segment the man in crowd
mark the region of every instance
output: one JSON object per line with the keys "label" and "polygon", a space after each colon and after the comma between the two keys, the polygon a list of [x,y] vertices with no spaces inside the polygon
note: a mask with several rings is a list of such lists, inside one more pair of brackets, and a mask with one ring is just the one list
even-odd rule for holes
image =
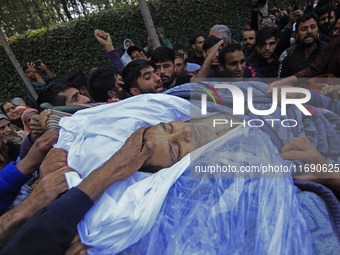
{"label": "man in crowd", "polygon": [[224,43],[223,46],[225,46],[231,43],[232,35],[231,31],[228,26],[221,24],[215,24],[210,30],[209,36],[214,36],[218,38],[223,39]]}
{"label": "man in crowd", "polygon": [[51,104],[54,106],[77,105],[90,103],[90,99],[88,97],[81,95],[77,89],[69,86],[66,80],[58,80],[50,84],[42,90],[38,97],[37,101],[38,107],[41,104],[46,102]]}
{"label": "man in crowd", "polygon": [[204,61],[203,53],[203,49],[202,49],[205,39],[203,35],[201,34],[195,34],[190,38],[189,43],[192,49],[192,52],[190,56],[189,56],[187,60],[188,62],[195,63],[202,66]]}
{"label": "man in crowd", "polygon": [[245,77],[251,77],[251,75],[245,73],[246,69],[246,65],[245,56],[241,45],[237,44],[230,44],[223,48],[220,52],[218,56],[219,65],[219,69],[215,72],[207,76],[207,78],[231,78],[236,80],[240,80]]}
{"label": "man in crowd", "polygon": [[207,38],[203,45],[203,55],[205,59],[205,60],[202,67],[199,71],[197,75],[194,77],[201,78],[206,78],[208,75],[217,71],[219,64],[218,59],[219,51],[221,51],[223,47],[222,45],[224,41],[222,39],[212,36]]}
{"label": "man in crowd", "polygon": [[256,42],[256,34],[255,30],[246,30],[242,35],[242,44],[248,58],[252,56],[256,50],[255,48]]}
{"label": "man in crowd", "polygon": [[312,13],[308,13],[301,16],[297,19],[296,24],[296,39],[298,43],[294,46],[289,48],[282,53],[280,57],[279,62],[278,77],[280,78],[289,76],[294,74],[308,67],[316,58],[321,52],[327,48],[328,43],[319,40],[318,35],[319,31],[318,30],[317,18]]}
{"label": "man in crowd", "polygon": [[128,48],[127,52],[130,57],[132,61],[138,59],[142,59],[147,60],[147,58],[145,54],[145,51],[141,48],[137,46],[132,46]]}
{"label": "man in crowd", "polygon": [[[44,63],[40,60],[39,61],[33,62],[28,62],[23,65],[23,69],[26,75],[37,92],[37,93],[41,91],[42,88],[46,85],[46,81],[50,80],[55,78],[55,76]],[[41,75],[37,72],[37,69],[43,70],[45,71],[47,75],[43,76],[39,76]]]}
{"label": "man in crowd", "polygon": [[336,17],[334,8],[329,9],[329,7],[327,6],[322,6],[318,12],[319,20],[319,29],[322,34],[326,35],[328,39],[326,40],[328,41],[330,40],[331,32],[332,29],[336,21]]}
{"label": "man in crowd", "polygon": [[340,68],[339,70],[340,62],[340,37],[335,37],[337,38],[332,39],[325,50],[318,56],[316,58],[314,62],[305,69],[304,69],[299,72],[280,80],[271,83],[267,91],[269,93],[271,93],[273,87],[277,87],[286,86],[287,83],[292,84],[290,83],[296,82],[298,78],[309,78],[325,74],[331,74],[336,77],[340,77]]}
{"label": "man in crowd", "polygon": [[164,90],[163,84],[161,79],[156,72],[156,68],[154,64],[146,60],[139,59],[130,62],[123,70],[122,75],[123,80],[124,84],[123,87],[125,91],[133,96],[146,93],[162,93]]}
{"label": "man in crowd", "polygon": [[175,68],[174,66],[175,70],[175,74],[176,76],[183,75],[186,67],[186,63],[187,64],[183,54],[182,53],[176,52],[175,55],[175,63],[174,61]]}
{"label": "man in crowd", "polygon": [[104,66],[99,68],[88,76],[88,89],[91,96],[96,102],[115,102],[129,97],[129,95],[119,86],[118,81],[118,74],[116,69],[111,66]]}
{"label": "man in crowd", "polygon": [[175,54],[173,50],[169,48],[165,47],[159,47],[154,50],[151,54],[151,61],[156,67],[156,73],[161,77],[164,87],[168,89],[173,87],[179,85],[190,82],[191,76],[189,75],[184,75],[176,76],[175,73],[174,63],[175,61]]}
{"label": "man in crowd", "polygon": [[92,102],[93,100],[88,90],[87,85],[87,76],[81,71],[77,70],[67,73],[63,78],[67,81],[70,86],[75,88],[78,89],[80,94],[85,96],[89,98],[91,101]]}
{"label": "man in crowd", "polygon": [[272,27],[265,27],[256,34],[256,46],[257,52],[251,57],[248,60],[256,72],[259,77],[263,77],[268,78],[277,77],[278,61],[278,57],[275,53],[276,48],[277,48],[279,40],[279,32],[276,28]]}

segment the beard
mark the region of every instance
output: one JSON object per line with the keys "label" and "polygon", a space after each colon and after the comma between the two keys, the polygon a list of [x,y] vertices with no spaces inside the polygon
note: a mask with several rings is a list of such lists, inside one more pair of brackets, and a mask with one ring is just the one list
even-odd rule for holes
{"label": "beard", "polygon": [[319,25],[319,30],[321,30],[321,32],[327,35],[331,32],[332,26],[329,22],[327,22],[325,23],[320,26]]}
{"label": "beard", "polygon": [[245,43],[244,47],[247,52],[248,52],[252,51],[255,47],[255,45],[249,44],[250,43],[246,44]]}
{"label": "beard", "polygon": [[[309,35],[305,36],[301,41],[299,38],[299,40],[304,47],[307,48],[311,46],[315,43],[316,39],[317,38],[313,35]],[[314,40],[310,41],[306,41],[307,38],[311,38]]]}
{"label": "beard", "polygon": [[[161,85],[162,87],[162,91],[163,93],[164,89],[162,85],[162,84],[161,80],[159,83],[156,83],[158,84],[154,86],[156,87],[143,89],[138,86],[138,88],[141,94],[150,93],[160,93],[160,91],[158,89]],[[158,90],[158,92],[156,91]]]}
{"label": "beard", "polygon": [[162,75],[160,76],[162,80],[163,84],[166,88],[170,88],[170,87],[174,80],[175,79],[175,75],[173,74],[170,76]]}

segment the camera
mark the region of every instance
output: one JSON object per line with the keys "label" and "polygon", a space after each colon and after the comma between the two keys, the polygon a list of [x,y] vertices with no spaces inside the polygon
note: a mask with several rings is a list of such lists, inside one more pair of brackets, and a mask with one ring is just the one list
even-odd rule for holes
{"label": "camera", "polygon": [[41,66],[41,61],[35,61],[34,63],[36,68],[40,66]]}
{"label": "camera", "polygon": [[298,4],[298,0],[290,0],[290,3],[291,7],[294,7],[293,11],[294,10],[298,10],[299,9]]}

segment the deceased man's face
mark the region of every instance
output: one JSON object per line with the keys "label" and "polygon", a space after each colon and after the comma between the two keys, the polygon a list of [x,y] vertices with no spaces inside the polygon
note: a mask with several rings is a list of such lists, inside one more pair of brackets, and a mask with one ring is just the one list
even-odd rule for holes
{"label": "deceased man's face", "polygon": [[201,126],[191,126],[187,123],[179,121],[174,121],[167,123],[161,123],[146,129],[144,136],[144,141],[147,142],[147,141],[152,143],[154,147],[153,153],[151,157],[145,162],[144,167],[148,167],[157,169],[157,170],[171,166],[180,160],[192,150],[194,150],[208,142],[205,128]]}

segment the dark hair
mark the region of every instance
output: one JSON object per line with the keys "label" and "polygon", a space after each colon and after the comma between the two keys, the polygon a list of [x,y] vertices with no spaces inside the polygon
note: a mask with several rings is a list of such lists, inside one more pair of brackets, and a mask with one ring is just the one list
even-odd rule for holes
{"label": "dark hair", "polygon": [[243,34],[246,32],[254,32],[256,36],[257,31],[256,31],[253,29],[246,29],[242,34],[242,38],[243,36]]}
{"label": "dark hair", "polygon": [[237,44],[229,44],[226,46],[219,52],[218,59],[220,65],[225,66],[226,62],[226,54],[228,53],[232,53],[236,51],[242,51],[244,54],[244,51],[241,45]]}
{"label": "dark hair", "polygon": [[24,72],[26,71],[27,68],[28,70],[27,62],[26,62],[21,65],[23,66],[21,66]]}
{"label": "dark hair", "polygon": [[177,44],[173,46],[173,50],[175,53],[180,50],[182,50],[186,52],[187,52],[184,46],[182,45]]}
{"label": "dark hair", "polygon": [[87,77],[82,71],[78,70],[75,70],[71,71],[66,74],[65,74],[63,78],[67,81],[69,86],[72,87],[73,87],[79,90],[82,86],[86,86],[87,82]]}
{"label": "dark hair", "polygon": [[123,88],[126,91],[130,94],[130,88],[138,88],[137,78],[141,77],[141,70],[150,66],[154,67],[155,68],[154,64],[149,61],[143,59],[139,59],[131,62],[126,65],[122,72],[122,77],[124,84]]}
{"label": "dark hair", "polygon": [[90,74],[88,78],[87,85],[88,90],[91,96],[95,101],[100,102],[106,102],[109,97],[107,92],[110,90],[117,90],[115,86],[116,81],[115,76],[117,73],[117,69],[116,69],[111,66],[104,66],[99,68]]}
{"label": "dark hair", "polygon": [[145,55],[145,53],[144,49],[138,46],[132,45],[134,46],[130,46],[127,50],[128,55],[131,57],[131,55],[134,51],[143,52]]}
{"label": "dark hair", "polygon": [[328,6],[323,6],[320,8],[319,9],[317,13],[319,18],[318,20],[320,20],[320,17],[325,14],[327,13],[328,14],[330,12],[334,12],[336,15],[335,9],[333,7],[329,8]]}
{"label": "dark hair", "polygon": [[171,49],[167,47],[159,47],[155,49],[154,49],[152,53],[151,54],[151,62],[154,63],[160,63],[168,61],[170,61],[174,64],[175,56],[174,50]]}
{"label": "dark hair", "polygon": [[256,44],[259,48],[260,47],[266,43],[264,42],[274,36],[277,39],[275,40],[279,39],[279,30],[273,27],[264,27],[264,28],[258,31],[256,35]]}
{"label": "dark hair", "polygon": [[315,14],[313,13],[306,13],[301,16],[297,18],[296,23],[296,30],[298,30],[299,25],[301,22],[305,22],[311,19],[314,19],[316,22],[317,24],[317,18]]}
{"label": "dark hair", "polygon": [[202,34],[194,34],[194,35],[190,37],[189,41],[188,41],[190,45],[191,47],[191,45],[196,43],[196,39],[201,36],[204,37]]}
{"label": "dark hair", "polygon": [[183,63],[186,64],[187,62],[187,61],[184,56],[184,54],[180,52],[176,52],[175,55],[175,59],[178,58],[179,58],[183,59]]}
{"label": "dark hair", "polygon": [[220,41],[223,39],[219,38],[218,38],[214,36],[209,36],[205,41],[202,47],[202,50],[206,52]]}
{"label": "dark hair", "polygon": [[40,91],[40,92],[37,99],[37,105],[40,107],[41,104],[46,102],[51,104],[54,106],[64,106],[66,102],[66,96],[58,95],[58,94],[67,90],[71,88],[68,84],[66,80],[62,79],[57,79],[50,83]]}

